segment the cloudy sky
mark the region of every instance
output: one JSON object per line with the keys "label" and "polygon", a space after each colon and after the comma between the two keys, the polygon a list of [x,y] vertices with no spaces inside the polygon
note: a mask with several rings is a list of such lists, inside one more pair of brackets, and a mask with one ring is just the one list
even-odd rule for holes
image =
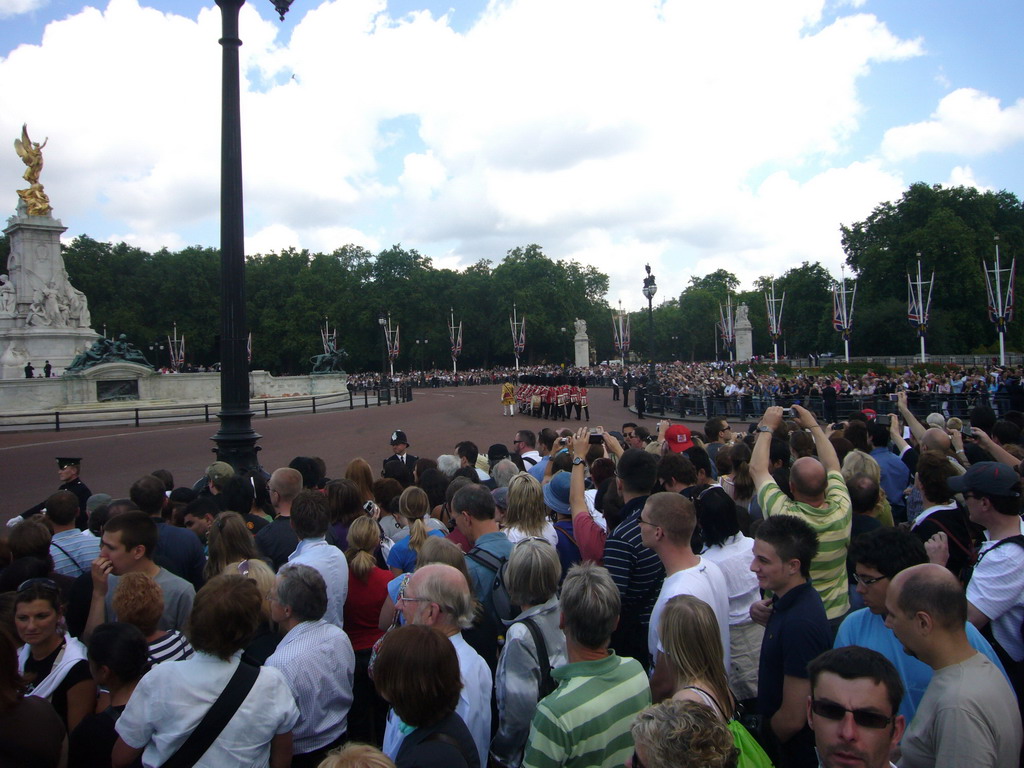
{"label": "cloudy sky", "polygon": [[[611,276],[610,302],[638,309],[645,261],[652,263],[663,297],[678,295],[692,277],[723,266],[750,282],[817,259],[837,274],[842,258],[838,226],[862,219],[881,201],[897,199],[910,182],[966,184],[1024,194],[1024,56],[1019,41],[1024,5],[1017,0],[716,0],[330,0],[319,4],[298,0],[282,24],[267,0],[242,7],[242,105],[247,252],[260,254],[292,245],[325,252],[350,242],[375,250],[400,242],[451,268],[501,258],[509,248],[538,242],[550,256],[593,264]],[[0,0],[0,194],[12,214],[23,168],[11,145],[25,121],[36,141],[49,137],[42,180],[68,232],[152,249],[218,244],[220,57],[220,11],[197,0]]]}

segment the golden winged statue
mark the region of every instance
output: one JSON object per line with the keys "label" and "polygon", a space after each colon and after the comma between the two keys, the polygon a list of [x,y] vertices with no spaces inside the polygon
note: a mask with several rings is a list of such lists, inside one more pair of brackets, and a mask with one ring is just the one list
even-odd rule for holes
{"label": "golden winged statue", "polygon": [[41,144],[31,141],[28,134],[27,125],[23,123],[22,137],[14,141],[16,152],[27,167],[23,177],[30,185],[28,189],[17,191],[18,195],[25,201],[29,215],[46,216],[52,211],[49,200],[39,179],[43,164],[42,150],[46,145],[48,138]]}

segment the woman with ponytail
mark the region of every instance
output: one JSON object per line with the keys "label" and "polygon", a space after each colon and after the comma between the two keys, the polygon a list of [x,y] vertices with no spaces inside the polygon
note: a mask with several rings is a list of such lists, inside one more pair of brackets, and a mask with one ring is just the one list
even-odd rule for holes
{"label": "woman with ponytail", "polygon": [[406,522],[409,528],[409,535],[396,542],[388,555],[387,563],[395,577],[410,572],[415,569],[418,552],[428,536],[443,536],[444,532],[427,527],[430,514],[430,503],[426,492],[419,487],[411,486],[403,491],[399,499],[399,514]]}
{"label": "woman with ponytail", "polygon": [[348,736],[350,740],[380,745],[382,743],[387,704],[378,696],[367,671],[373,645],[385,632],[377,628],[382,606],[388,596],[388,585],[392,574],[378,567],[374,553],[380,542],[380,528],[370,516],[361,516],[352,521],[347,532],[348,549],[345,554],[349,567],[349,586],[344,608],[345,630],[352,642],[356,661],[353,688],[353,702],[348,719]]}

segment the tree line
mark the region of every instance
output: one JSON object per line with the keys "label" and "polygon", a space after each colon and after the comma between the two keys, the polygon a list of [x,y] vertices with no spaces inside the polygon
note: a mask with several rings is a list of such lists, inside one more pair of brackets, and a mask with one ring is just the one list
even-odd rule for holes
{"label": "tree line", "polygon": [[[347,371],[380,371],[385,345],[377,317],[384,311],[400,329],[400,353],[395,370],[450,368],[449,312],[464,328],[460,369],[514,364],[509,318],[513,305],[526,322],[527,343],[522,365],[572,363],[575,318],[585,319],[595,360],[615,359],[607,276],[591,265],[549,258],[538,244],[512,248],[496,263],[484,259],[462,270],[438,269],[429,257],[397,244],[376,254],[352,244],[324,254],[295,249],[246,257],[247,314],[253,337],[253,367],[279,374],[309,372],[309,358],[322,350],[319,330],[327,320],[347,354]],[[865,220],[840,227],[849,277],[858,281],[850,354],[859,355],[912,355],[918,347],[916,331],[907,321],[906,273],[915,271],[918,252],[926,278],[935,270],[927,349],[935,354],[986,353],[998,347],[995,329],[988,317],[982,262],[992,262],[997,234],[1004,268],[1024,247],[1024,208],[1014,193],[913,184],[898,201],[881,203]],[[82,234],[62,248],[70,281],[88,297],[94,330],[124,334],[158,366],[170,362],[165,338],[174,324],[187,341],[188,362],[206,366],[219,360],[219,249],[198,247],[150,252],[122,243],[100,242]],[[718,331],[719,307],[731,296],[734,307],[746,302],[753,329],[755,354],[771,354],[765,297],[773,276],[759,277],[752,290],[740,291],[737,276],[722,269],[692,279],[684,291],[653,308],[654,344],[650,347],[647,310],[631,314],[633,356],[645,360],[702,360],[728,357]],[[785,295],[779,350],[793,356],[842,350],[842,338],[832,327],[834,278],[820,262],[804,263],[775,277],[776,296]],[[1024,349],[1024,321],[1010,324],[1007,339],[1009,349]],[[10,243],[0,238],[0,258],[5,264]]]}

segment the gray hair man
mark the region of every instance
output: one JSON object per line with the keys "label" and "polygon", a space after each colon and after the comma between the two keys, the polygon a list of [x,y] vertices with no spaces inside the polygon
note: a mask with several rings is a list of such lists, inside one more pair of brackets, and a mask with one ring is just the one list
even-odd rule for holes
{"label": "gray hair man", "polygon": [[[485,661],[463,638],[461,632],[473,625],[475,602],[465,575],[454,567],[444,564],[430,564],[417,569],[406,584],[404,595],[399,598],[399,604],[408,623],[435,627],[447,635],[456,649],[463,684],[456,712],[465,722],[471,733],[480,755],[480,765],[486,765],[491,733],[491,712],[490,703],[493,683],[490,669]],[[384,752],[394,759],[404,738],[397,715],[390,709],[384,737]]]}
{"label": "gray hair man", "polygon": [[323,619],[328,603],[327,587],[321,574],[310,566],[299,564],[282,567],[270,596],[271,616],[285,636],[265,664],[282,672],[298,706],[300,717],[293,730],[293,767],[318,766],[328,752],[345,741],[348,713],[352,703],[355,657],[351,642],[345,632]]}
{"label": "gray hair man", "polygon": [[[602,765],[621,765],[632,752],[630,728],[637,714],[651,703],[650,685],[644,669],[635,659],[618,656],[608,648],[613,630],[618,623],[621,603],[619,592],[606,569],[590,561],[571,567],[563,583],[561,597],[561,624],[565,635],[568,663],[551,672],[557,682],[567,681],[539,703],[530,731],[523,763],[524,768],[571,764],[584,755],[603,755]],[[576,724],[569,734],[566,723]]]}

